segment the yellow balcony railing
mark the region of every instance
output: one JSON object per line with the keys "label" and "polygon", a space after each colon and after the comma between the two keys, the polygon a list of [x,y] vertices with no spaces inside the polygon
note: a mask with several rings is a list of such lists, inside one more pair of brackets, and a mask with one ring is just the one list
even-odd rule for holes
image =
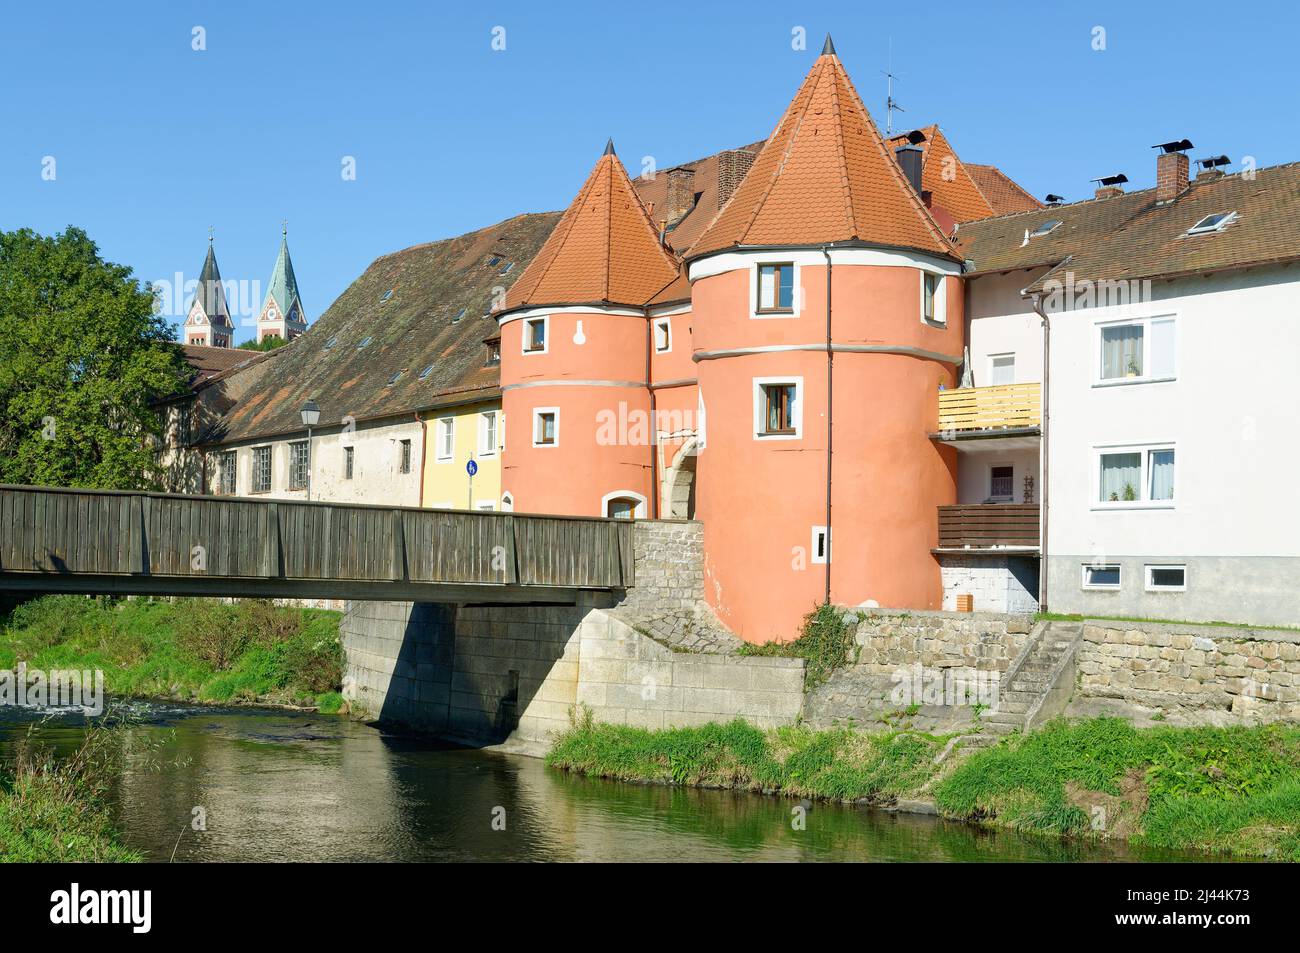
{"label": "yellow balcony railing", "polygon": [[1041,426],[1041,384],[1033,383],[979,387],[943,391],[938,394],[938,431],[943,432],[966,432],[991,430],[1032,428]]}

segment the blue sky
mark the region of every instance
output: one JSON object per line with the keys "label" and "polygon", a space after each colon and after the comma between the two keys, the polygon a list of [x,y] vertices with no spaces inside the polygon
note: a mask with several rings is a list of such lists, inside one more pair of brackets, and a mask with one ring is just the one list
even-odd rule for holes
{"label": "blue sky", "polygon": [[[1299,72],[1293,38],[1300,16],[1286,4],[1004,3],[745,3],[744,7],[670,2],[654,4],[220,3],[156,2],[6,5],[0,32],[0,230],[27,226],[48,234],[74,224],[86,229],[108,259],[130,265],[141,279],[197,278],[211,225],[224,278],[266,285],[284,218],[308,317],[315,318],[380,254],[482,227],[518,213],[566,206],[610,136],[634,175],[647,155],[663,167],[767,136],[817,54],[827,30],[869,109],[883,123],[884,71],[891,49],[903,128],[939,121],[964,160],[996,163],[1033,193],[1087,197],[1092,177],[1123,170],[1138,188],[1154,183],[1153,143],[1186,136],[1197,145],[1191,155],[1253,156],[1260,167],[1300,159]],[[806,29],[807,50],[791,49],[794,28]],[[345,156],[355,157],[356,180],[341,176]],[[494,27],[505,29],[505,51],[492,50]],[[205,30],[206,50],[193,50],[194,27]],[[53,182],[41,177],[45,156],[55,158]],[[1104,28],[1105,50],[1094,49],[1097,27]]]}

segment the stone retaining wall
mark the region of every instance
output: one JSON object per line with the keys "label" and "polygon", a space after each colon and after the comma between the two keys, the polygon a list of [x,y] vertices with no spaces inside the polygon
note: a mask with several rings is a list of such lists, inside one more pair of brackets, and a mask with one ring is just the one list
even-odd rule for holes
{"label": "stone retaining wall", "polygon": [[1300,718],[1300,633],[1258,629],[1151,623],[1125,623],[1089,620],[1083,625],[1083,642],[1080,649],[1078,696],[1119,699],[1137,704],[1204,715],[1263,721]]}
{"label": "stone retaining wall", "polygon": [[861,649],[857,664],[873,672],[887,674],[901,667],[918,663],[927,667],[953,667],[1004,672],[1026,642],[1033,625],[1033,617],[1026,614],[939,612],[911,612],[900,610],[868,609],[859,611],[865,615],[856,627],[855,640]]}

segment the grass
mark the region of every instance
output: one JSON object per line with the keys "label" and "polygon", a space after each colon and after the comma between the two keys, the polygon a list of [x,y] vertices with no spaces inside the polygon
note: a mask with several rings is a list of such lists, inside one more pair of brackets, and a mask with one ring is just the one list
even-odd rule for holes
{"label": "grass", "polygon": [[850,801],[889,801],[920,788],[934,773],[933,759],[946,739],[906,732],[867,735],[844,729],[817,731],[797,726],[764,731],[738,719],[729,723],[660,730],[592,723],[587,716],[558,738],[546,759],[549,766],[589,776],[776,793],[788,796]]}
{"label": "grass", "polygon": [[945,814],[1025,830],[1070,835],[1124,836],[1153,846],[1271,857],[1300,862],[1300,727],[1278,724],[1261,727],[1136,728],[1122,719],[1100,718],[1079,722],[1054,721],[1035,733],[1006,739],[999,746],[974,754],[934,788],[936,802]]}
{"label": "grass", "polygon": [[1136,623],[1179,625],[1189,625],[1203,627],[1222,627],[1291,632],[1300,632],[1300,628],[1290,626],[1262,625],[1221,621],[1194,621],[1170,619],[1118,616],[1048,613],[1039,612],[1035,616],[1036,621],[1060,621],[1065,622],[1106,621]]}
{"label": "grass", "polygon": [[114,695],[158,697],[220,703],[261,702],[340,707],[335,698],[341,684],[343,657],[336,612],[276,606],[260,599],[229,604],[214,600],[120,600],[74,596],[48,596],[23,603],[0,621],[0,669],[12,669],[20,662],[37,669],[103,670],[106,691]]}
{"label": "grass", "polygon": [[109,785],[113,751],[118,741],[115,728],[99,726],[89,729],[79,748],[68,757],[57,759],[49,752],[23,748],[9,772],[0,771],[0,862],[136,862],[142,859],[139,853],[121,844],[113,827],[104,800]]}
{"label": "grass", "polygon": [[805,691],[812,691],[825,682],[836,669],[848,663],[857,650],[854,635],[854,627],[858,618],[831,604],[822,604],[805,616],[800,637],[792,641],[742,645],[737,654],[744,656],[771,656],[801,658],[806,659],[805,676]]}
{"label": "grass", "polygon": [[557,740],[546,761],[552,767],[593,777],[744,790],[807,798],[884,803],[903,798],[932,797],[944,816],[1040,834],[1120,838],[1161,848],[1207,851],[1300,862],[1300,727],[1278,724],[1262,727],[1137,729],[1122,719],[1056,720],[1034,734],[1011,736],[994,747],[936,766],[932,761],[948,739],[908,732],[861,733],[847,728],[816,731],[802,726],[763,730],[744,722],[655,730],[592,723],[588,712]]}

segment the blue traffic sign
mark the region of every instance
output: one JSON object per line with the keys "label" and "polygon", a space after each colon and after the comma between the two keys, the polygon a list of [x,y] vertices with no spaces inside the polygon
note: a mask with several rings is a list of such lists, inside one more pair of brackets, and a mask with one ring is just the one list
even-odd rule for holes
{"label": "blue traffic sign", "polygon": [[471,478],[476,474],[478,469],[477,464],[473,459],[467,460],[466,471]]}

